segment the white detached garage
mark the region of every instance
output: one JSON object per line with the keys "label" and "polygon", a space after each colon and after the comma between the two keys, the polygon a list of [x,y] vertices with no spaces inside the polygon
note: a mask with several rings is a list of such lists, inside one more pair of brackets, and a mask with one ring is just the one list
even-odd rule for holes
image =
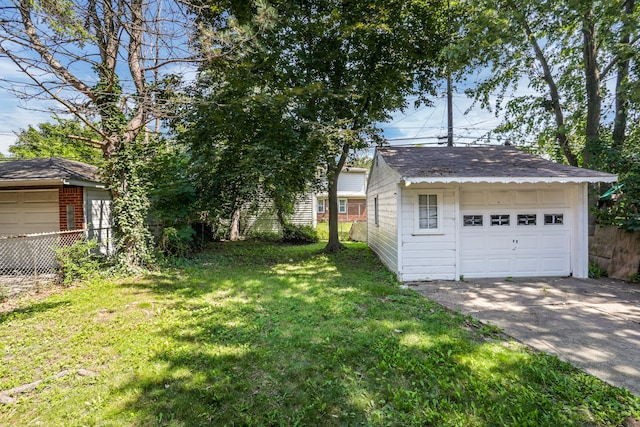
{"label": "white detached garage", "polygon": [[387,147],[377,149],[369,178],[367,194],[369,245],[386,265],[403,281],[436,280],[456,280],[460,278],[499,277],[562,276],[588,277],[588,211],[587,192],[589,183],[617,181],[616,175],[558,164],[507,146],[486,146],[482,147]]}

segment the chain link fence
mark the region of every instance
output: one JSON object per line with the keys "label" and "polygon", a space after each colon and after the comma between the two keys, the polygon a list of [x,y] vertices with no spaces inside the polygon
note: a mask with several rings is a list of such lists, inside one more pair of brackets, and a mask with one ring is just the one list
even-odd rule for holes
{"label": "chain link fence", "polygon": [[56,249],[71,245],[85,237],[85,230],[73,230],[75,231],[56,232],[4,237],[0,237],[0,296],[10,297],[31,289],[40,284],[57,281],[58,275],[58,265],[56,261]]}

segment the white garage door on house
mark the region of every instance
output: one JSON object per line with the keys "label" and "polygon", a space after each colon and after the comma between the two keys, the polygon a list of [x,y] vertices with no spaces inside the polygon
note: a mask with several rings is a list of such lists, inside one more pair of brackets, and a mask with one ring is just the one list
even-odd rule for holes
{"label": "white garage door on house", "polygon": [[462,275],[469,278],[488,277],[562,276],[571,274],[571,225],[566,190],[521,190],[461,192],[460,217],[460,270]]}
{"label": "white garage door on house", "polygon": [[59,219],[58,196],[58,189],[51,190],[33,190],[11,191],[0,191],[0,236],[6,236],[56,231],[60,231]]}

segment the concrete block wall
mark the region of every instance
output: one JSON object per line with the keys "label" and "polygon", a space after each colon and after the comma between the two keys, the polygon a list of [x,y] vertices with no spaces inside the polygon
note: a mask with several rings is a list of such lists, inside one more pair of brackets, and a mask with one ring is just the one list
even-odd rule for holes
{"label": "concrete block wall", "polygon": [[611,226],[596,226],[594,234],[589,239],[589,258],[590,262],[594,262],[607,271],[609,277],[627,280],[640,273],[640,232],[630,232]]}

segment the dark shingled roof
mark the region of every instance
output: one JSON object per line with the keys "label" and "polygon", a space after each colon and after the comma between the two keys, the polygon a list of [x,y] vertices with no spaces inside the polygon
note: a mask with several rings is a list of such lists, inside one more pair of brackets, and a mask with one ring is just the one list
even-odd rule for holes
{"label": "dark shingled roof", "polygon": [[414,177],[479,178],[485,177],[506,178],[520,177],[525,178],[602,178],[609,181],[616,175],[556,163],[525,152],[511,146],[484,146],[482,147],[382,147],[377,150],[384,158],[388,164],[406,178]]}
{"label": "dark shingled roof", "polygon": [[39,158],[35,159],[4,161],[0,162],[0,181],[8,182],[12,181],[45,180],[72,180],[96,182],[100,182],[98,175],[99,169],[95,166],[80,162],[61,158]]}

